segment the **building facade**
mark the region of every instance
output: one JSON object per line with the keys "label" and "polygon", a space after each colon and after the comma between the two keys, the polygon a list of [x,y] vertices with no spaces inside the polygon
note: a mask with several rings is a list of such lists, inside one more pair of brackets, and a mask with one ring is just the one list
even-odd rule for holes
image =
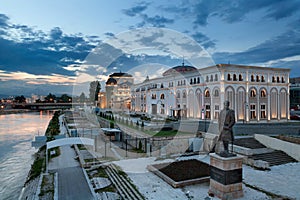
{"label": "building facade", "polygon": [[290,81],[290,105],[292,109],[296,110],[300,110],[300,77],[296,77],[298,78],[291,78]]}
{"label": "building facade", "polygon": [[130,103],[130,98],[131,96],[130,89],[134,82],[132,75],[125,73],[119,72],[121,73],[114,73],[110,75],[109,76],[108,80],[107,80],[105,88],[106,88],[106,108],[112,109],[116,111],[121,110],[130,109],[131,104]]}
{"label": "building facade", "polygon": [[217,120],[220,112],[223,107],[223,102],[227,99],[230,103],[230,107],[235,110],[236,120],[245,122],[280,121],[285,121],[289,119],[289,75],[290,69],[269,68],[263,67],[226,64],[221,64],[200,69],[190,66],[185,66],[183,62],[182,66],[177,66],[170,69],[163,73],[161,77],[153,79],[146,78],[144,82],[131,86],[131,111],[145,112],[152,115],[171,116],[181,118],[187,118]]}

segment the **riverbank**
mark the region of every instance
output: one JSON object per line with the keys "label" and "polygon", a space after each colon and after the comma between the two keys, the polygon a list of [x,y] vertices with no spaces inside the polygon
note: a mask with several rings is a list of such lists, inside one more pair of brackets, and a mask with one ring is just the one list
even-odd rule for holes
{"label": "riverbank", "polygon": [[[39,198],[42,198],[49,197],[49,195],[53,197],[54,193],[54,190],[44,191],[38,191],[38,188],[40,183],[41,175],[45,170],[45,164],[46,146],[45,145],[41,147],[40,147],[37,153],[34,154],[35,159],[28,174],[27,178],[21,193],[19,197],[19,200],[21,200],[34,199],[36,195],[39,195]],[[59,127],[58,121],[58,117],[60,114],[60,112],[55,112],[52,118],[49,122],[47,128],[45,132],[45,136],[51,140],[53,136],[59,134],[59,130],[56,128]],[[55,155],[52,155],[52,158],[60,155],[59,150],[55,149]],[[51,194],[48,193],[50,192]]]}
{"label": "riverbank", "polygon": [[37,111],[26,109],[3,109],[1,110],[0,111],[0,115],[15,114],[27,113],[32,112],[37,112]]}

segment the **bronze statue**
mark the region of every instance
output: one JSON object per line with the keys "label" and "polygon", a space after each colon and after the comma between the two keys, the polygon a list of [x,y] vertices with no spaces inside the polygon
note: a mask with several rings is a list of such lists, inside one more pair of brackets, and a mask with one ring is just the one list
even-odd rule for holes
{"label": "bronze statue", "polygon": [[219,138],[218,140],[223,142],[224,150],[223,152],[220,152],[220,155],[224,157],[234,156],[233,152],[233,148],[231,153],[229,153],[228,146],[229,146],[229,142],[231,142],[233,147],[233,142],[234,138],[232,129],[235,123],[235,114],[234,110],[228,108],[230,104],[229,101],[225,101],[224,104],[224,108],[220,113],[218,121],[219,125]]}

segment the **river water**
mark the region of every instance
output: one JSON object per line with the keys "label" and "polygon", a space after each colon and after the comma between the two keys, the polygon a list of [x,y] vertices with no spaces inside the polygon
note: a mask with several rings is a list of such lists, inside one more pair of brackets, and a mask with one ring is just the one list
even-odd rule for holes
{"label": "river water", "polygon": [[30,146],[33,139],[34,135],[44,135],[45,131],[52,116],[52,112],[48,112],[15,114],[4,115],[0,115],[0,200],[13,199],[18,199],[19,196],[29,171],[34,159],[33,154],[38,150]]}

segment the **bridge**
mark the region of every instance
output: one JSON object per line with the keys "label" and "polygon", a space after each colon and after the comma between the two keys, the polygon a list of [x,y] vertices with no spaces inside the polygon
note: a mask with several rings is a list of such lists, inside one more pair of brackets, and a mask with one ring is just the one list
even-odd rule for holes
{"label": "bridge", "polygon": [[24,109],[37,110],[46,110],[63,109],[67,109],[78,106],[82,106],[85,104],[83,103],[76,103],[72,102],[68,103],[63,103],[57,102],[59,103],[16,103],[12,104],[12,108]]}

